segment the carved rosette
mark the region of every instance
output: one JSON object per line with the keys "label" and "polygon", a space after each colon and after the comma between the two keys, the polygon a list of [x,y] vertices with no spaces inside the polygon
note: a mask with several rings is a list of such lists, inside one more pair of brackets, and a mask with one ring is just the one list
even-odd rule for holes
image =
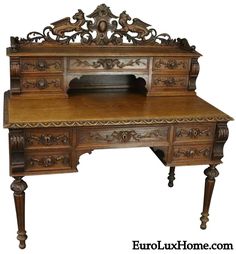
{"label": "carved rosette", "polygon": [[174,157],[177,158],[181,157],[192,158],[199,157],[204,156],[202,157],[208,158],[210,154],[210,149],[206,148],[202,149],[192,148],[194,149],[183,150],[179,149],[174,152]]}
{"label": "carved rosette", "polygon": [[216,126],[216,131],[214,144],[213,148],[212,159],[215,160],[221,160],[223,157],[223,149],[224,145],[228,138],[229,133],[227,125],[227,123],[218,123]]}
{"label": "carved rosette", "polygon": [[199,73],[200,67],[198,61],[198,59],[197,58],[193,58],[191,61],[191,63],[189,75],[189,79],[188,90],[192,91],[196,90],[196,80]]}
{"label": "carved rosette", "polygon": [[10,69],[11,81],[10,79],[11,85],[11,94],[19,94],[21,92],[20,85],[20,58],[18,57],[11,57],[10,60]]}
{"label": "carved rosette", "polygon": [[17,37],[11,37],[11,45],[12,51],[17,51],[22,46],[33,43],[62,44],[67,44],[71,42],[78,42],[87,45],[93,44],[98,45],[121,45],[129,43],[135,45],[155,45],[168,46],[170,45],[182,48],[186,50],[192,51],[196,50],[194,46],[190,46],[186,39],[172,39],[167,33],[157,34],[156,30],[150,27],[150,25],[137,18],[132,19],[125,11],[121,12],[119,16],[114,15],[111,11],[109,7],[104,4],[100,4],[89,16],[88,14],[86,19],[83,11],[79,9],[73,16],[73,21],[68,17],[64,18],[52,23],[51,26],[45,27],[42,33],[38,32],[30,32],[26,38],[20,39]]}

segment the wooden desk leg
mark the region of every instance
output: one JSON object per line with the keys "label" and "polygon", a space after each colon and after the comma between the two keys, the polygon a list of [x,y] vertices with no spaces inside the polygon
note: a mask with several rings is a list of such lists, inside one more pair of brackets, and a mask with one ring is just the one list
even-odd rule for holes
{"label": "wooden desk leg", "polygon": [[205,175],[207,176],[205,180],[205,190],[204,195],[203,212],[200,214],[202,215],[200,219],[201,221],[200,229],[206,229],[207,226],[206,225],[209,220],[208,218],[209,214],[209,209],[212,195],[215,183],[215,176],[216,178],[219,174],[219,173],[215,166],[217,165],[210,165],[204,172]]}
{"label": "wooden desk leg", "polygon": [[11,189],[14,193],[14,197],[16,212],[18,227],[17,238],[20,242],[19,246],[22,250],[23,249],[26,247],[25,241],[27,238],[25,227],[25,192],[23,192],[27,189],[27,185],[26,182],[22,180],[22,177],[15,177],[15,179],[11,185]]}
{"label": "wooden desk leg", "polygon": [[169,179],[168,185],[169,187],[173,187],[175,185],[173,183],[175,179],[175,167],[170,167],[168,179],[167,177],[168,181]]}

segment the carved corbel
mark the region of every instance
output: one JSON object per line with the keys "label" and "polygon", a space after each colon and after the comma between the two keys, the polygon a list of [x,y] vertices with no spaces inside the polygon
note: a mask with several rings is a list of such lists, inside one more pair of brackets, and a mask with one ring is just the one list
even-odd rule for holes
{"label": "carved corbel", "polygon": [[24,134],[23,130],[10,130],[9,135],[9,140],[10,160],[10,174],[14,176],[15,174],[16,173],[23,172],[25,164],[24,159],[24,151],[25,141]]}
{"label": "carved corbel", "polygon": [[218,123],[216,126],[215,139],[213,148],[212,159],[214,160],[218,160],[220,161],[223,157],[223,149],[224,145],[228,138],[229,133],[227,125],[227,123]]}
{"label": "carved corbel", "polygon": [[10,61],[10,65],[11,85],[11,94],[19,94],[21,93],[20,80],[20,58],[18,57],[11,57]]}
{"label": "carved corbel", "polygon": [[197,58],[192,58],[191,61],[189,76],[188,89],[188,90],[192,91],[196,90],[196,80],[200,69],[199,65],[198,60]]}

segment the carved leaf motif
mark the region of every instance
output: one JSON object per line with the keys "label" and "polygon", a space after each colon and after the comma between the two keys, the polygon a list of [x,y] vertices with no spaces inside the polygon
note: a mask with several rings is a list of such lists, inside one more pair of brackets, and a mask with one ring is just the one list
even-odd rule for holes
{"label": "carved leaf motif", "polygon": [[103,59],[98,59],[97,61],[91,62],[90,62],[86,60],[76,59],[74,63],[73,64],[77,66],[86,66],[94,68],[104,67],[102,68],[107,69],[113,69],[115,66],[121,69],[127,66],[144,65],[145,67],[146,63],[144,61],[143,63],[141,59],[132,59],[127,62],[128,63],[122,62],[118,59],[114,59],[106,58]]}
{"label": "carved leaf motif", "polygon": [[149,132],[144,134],[140,134],[138,133],[134,130],[127,130],[123,131],[114,131],[110,134],[104,136],[97,132],[91,132],[89,137],[97,141],[116,142],[122,143],[126,143],[130,141],[136,141],[138,142],[142,140],[143,139],[153,138],[157,137],[162,136],[159,130],[153,130]]}
{"label": "carved leaf motif", "polygon": [[39,144],[47,146],[54,145],[65,144],[69,144],[69,138],[66,134],[62,135],[54,136],[56,135],[47,134],[45,135],[39,135],[41,136],[32,135],[28,136],[26,140],[28,145],[33,145],[35,141]]}
{"label": "carved leaf motif", "polygon": [[61,164],[65,164],[63,165],[69,166],[69,163],[70,161],[68,156],[63,156],[63,155],[61,156],[47,156],[40,158],[33,158],[33,157],[28,160],[28,166],[33,167],[39,166],[42,167],[51,167],[55,165],[60,163]]}
{"label": "carved leaf motif", "polygon": [[210,129],[209,128],[201,130],[202,129],[196,128],[192,128],[190,129],[183,129],[177,130],[176,135],[178,137],[184,137],[197,138],[201,136],[210,136],[212,134]]}
{"label": "carved leaf motif", "polygon": [[162,78],[162,79],[160,78],[154,79],[154,85],[163,85],[169,87],[177,86],[177,85],[181,86],[185,86],[185,79],[177,79],[173,77],[168,77],[166,78]]}
{"label": "carved leaf motif", "polygon": [[194,149],[184,150],[178,149],[178,150],[174,152],[174,157],[178,158],[181,157],[193,158],[196,157],[203,156],[207,158],[208,158],[210,154],[210,150],[207,148],[199,150],[195,148]]}

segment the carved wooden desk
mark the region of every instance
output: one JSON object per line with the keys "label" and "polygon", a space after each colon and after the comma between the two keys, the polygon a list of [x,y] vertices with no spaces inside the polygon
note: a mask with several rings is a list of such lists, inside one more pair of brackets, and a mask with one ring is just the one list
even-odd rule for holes
{"label": "carved wooden desk", "polygon": [[[120,14],[118,22],[107,6],[103,4],[85,19],[84,14],[80,9],[73,17],[74,23],[68,18],[55,22],[41,33],[35,32],[29,33],[26,39],[11,37],[11,47],[6,51],[10,57],[11,79],[11,89],[5,93],[4,116],[4,127],[9,129],[10,163],[10,175],[15,178],[11,186],[14,193],[18,225],[18,237],[20,248],[24,248],[26,238],[24,206],[26,183],[21,179],[27,175],[76,172],[78,161],[81,155],[94,149],[124,147],[150,147],[166,166],[170,167],[168,186],[172,187],[175,177],[174,168],[179,165],[210,165],[204,172],[206,176],[203,211],[201,218],[201,229],[206,228],[211,197],[216,177],[219,175],[215,165],[220,163],[223,156],[223,147],[228,137],[227,122],[233,119],[198,97],[195,92],[195,83],[199,69],[198,58],[200,54],[195,51],[195,47],[189,45],[186,39],[171,39],[167,33],[159,35],[145,23],[138,19],[128,23],[130,17],[124,11]],[[96,32],[96,37],[92,37],[92,32]],[[81,42],[72,42],[79,38]]]}

